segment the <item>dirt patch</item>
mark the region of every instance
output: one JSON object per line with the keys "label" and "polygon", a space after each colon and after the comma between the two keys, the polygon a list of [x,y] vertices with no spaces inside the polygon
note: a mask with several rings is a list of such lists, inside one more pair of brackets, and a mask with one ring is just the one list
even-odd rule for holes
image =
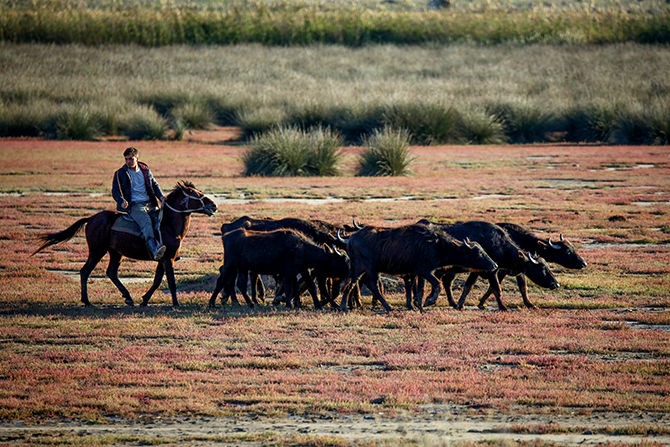
{"label": "dirt patch", "polygon": [[[430,405],[410,414],[388,416],[383,413],[350,416],[336,415],[271,418],[254,415],[220,418],[193,418],[157,419],[149,421],[112,421],[107,425],[94,425],[70,422],[57,422],[36,426],[27,425],[21,422],[3,423],[0,427],[0,441],[17,441],[43,436],[66,436],[89,437],[116,436],[151,438],[171,440],[170,445],[191,445],[196,438],[199,445],[221,445],[221,438],[228,436],[275,434],[282,436],[306,435],[341,438],[349,441],[395,439],[418,440],[428,443],[437,440],[448,443],[457,442],[502,440],[526,442],[536,440],[571,445],[590,445],[606,443],[639,443],[645,440],[662,444],[670,444],[670,434],[655,435],[644,432],[644,427],[667,427],[670,423],[670,416],[666,414],[618,413],[566,414],[489,413],[465,407]],[[233,444],[243,444],[238,438]],[[618,434],[637,432],[642,434]]]}

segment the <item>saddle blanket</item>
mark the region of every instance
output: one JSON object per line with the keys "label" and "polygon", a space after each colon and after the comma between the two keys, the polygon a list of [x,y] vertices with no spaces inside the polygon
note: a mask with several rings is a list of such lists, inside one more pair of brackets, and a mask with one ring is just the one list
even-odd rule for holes
{"label": "saddle blanket", "polygon": [[141,231],[139,225],[134,221],[130,219],[123,215],[116,219],[116,220],[112,227],[112,231],[114,231],[126,233],[141,237]]}

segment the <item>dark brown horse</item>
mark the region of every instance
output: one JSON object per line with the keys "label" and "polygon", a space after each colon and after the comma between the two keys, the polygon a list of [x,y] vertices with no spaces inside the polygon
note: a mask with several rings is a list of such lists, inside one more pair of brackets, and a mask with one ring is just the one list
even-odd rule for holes
{"label": "dark brown horse", "polygon": [[[118,278],[118,270],[124,256],[130,258],[140,260],[152,260],[148,252],[144,239],[140,236],[112,230],[112,226],[121,215],[112,211],[102,211],[90,217],[81,219],[65,230],[41,237],[44,243],[33,255],[48,247],[71,239],[86,225],[85,233],[89,251],[89,257],[80,271],[81,285],[81,301],[87,306],[91,305],[87,291],[87,282],[92,271],[107,252],[111,256],[106,273],[122,294],[127,305],[133,306],[134,303],[129,292]],[[178,255],[181,244],[189,228],[191,213],[201,213],[211,216],[217,211],[216,204],[202,193],[190,182],[180,182],[166,198],[160,229],[163,244],[167,247],[163,260],[158,262],[152,287],[143,296],[142,306],[146,306],[155,290],[160,286],[164,273],[167,277],[174,307],[178,305],[173,264]]]}

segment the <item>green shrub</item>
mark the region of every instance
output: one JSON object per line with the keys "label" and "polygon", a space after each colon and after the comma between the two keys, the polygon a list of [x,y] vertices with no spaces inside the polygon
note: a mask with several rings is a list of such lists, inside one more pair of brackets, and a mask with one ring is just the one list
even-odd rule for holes
{"label": "green shrub", "polygon": [[103,120],[100,114],[96,113],[91,107],[85,105],[73,104],[62,107],[56,115],[54,125],[56,138],[64,140],[94,140],[98,139],[102,136],[103,124]]}
{"label": "green shrub", "polygon": [[522,102],[523,103],[507,103],[489,104],[486,108],[488,113],[494,116],[496,120],[502,124],[506,135],[512,143],[530,143],[547,141],[552,133],[560,130],[560,123],[554,113],[541,106]]}
{"label": "green shrub", "polygon": [[39,136],[43,129],[47,127],[49,117],[53,112],[53,105],[45,101],[39,101],[28,104],[10,104],[0,103],[0,136],[7,137],[26,136],[30,137]]}
{"label": "green shrub", "polygon": [[463,141],[469,144],[484,145],[495,145],[507,143],[507,139],[502,125],[494,116],[480,111],[468,111],[462,113],[459,125],[459,132]]}
{"label": "green shrub", "polygon": [[620,112],[617,121],[612,130],[608,143],[612,144],[627,145],[639,145],[650,144],[653,142],[652,129],[647,117],[644,112],[637,110],[634,111],[629,110]]}
{"label": "green shrub", "polygon": [[380,105],[353,104],[352,106],[333,109],[330,114],[328,125],[338,130],[343,136],[345,140],[351,143],[357,143],[363,141],[365,136],[382,127],[384,121],[385,107]]}
{"label": "green shrub", "polygon": [[236,121],[246,138],[265,133],[282,126],[286,124],[287,118],[285,110],[275,107],[261,107],[253,109],[245,109],[239,112],[237,116]]}
{"label": "green shrub", "polygon": [[171,113],[174,118],[184,124],[187,128],[198,129],[207,129],[213,127],[215,118],[213,112],[208,107],[208,106],[200,102],[192,102],[190,103],[183,104],[172,109]]}
{"label": "green shrub", "polygon": [[412,143],[422,145],[453,144],[460,142],[459,126],[462,118],[459,113],[452,107],[439,104],[423,103],[418,102],[393,105],[384,113],[383,122],[387,127],[406,129],[410,134]]}
{"label": "green shrub", "polygon": [[339,135],[328,128],[318,127],[310,128],[309,137],[312,152],[308,164],[310,171],[319,176],[334,176],[339,174],[338,164],[341,157],[340,147],[344,144],[342,139]]}
{"label": "green shrub", "polygon": [[121,120],[122,133],[132,140],[157,140],[164,139],[168,129],[168,125],[166,119],[158,115],[155,110],[149,107],[138,107],[126,114]]}
{"label": "green shrub", "polygon": [[566,132],[566,140],[573,142],[605,142],[610,140],[610,136],[617,121],[617,110],[619,110],[624,106],[620,105],[603,103],[575,107],[566,112],[563,118]]}
{"label": "green shrub", "polygon": [[339,147],[342,143],[340,137],[328,129],[316,128],[307,132],[294,127],[280,127],[253,137],[250,143],[250,149],[243,155],[242,160],[245,167],[244,174],[248,176],[252,175],[269,176],[293,176],[334,175],[338,173],[337,166],[340,156]]}
{"label": "green shrub", "polygon": [[405,129],[393,129],[385,126],[383,129],[373,131],[372,134],[365,138],[363,142],[365,148],[359,159],[359,165],[357,174],[361,176],[401,176],[410,174],[409,166],[413,160],[409,152],[410,135]]}

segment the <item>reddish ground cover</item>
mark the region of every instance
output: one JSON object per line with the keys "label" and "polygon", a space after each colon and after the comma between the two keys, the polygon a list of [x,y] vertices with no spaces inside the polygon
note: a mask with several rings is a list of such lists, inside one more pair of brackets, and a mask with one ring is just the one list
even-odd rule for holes
{"label": "reddish ground cover", "polygon": [[[230,415],[258,415],[278,422],[289,415],[337,418],[374,414],[381,420],[408,417],[408,426],[429,414],[491,418],[505,431],[553,432],[603,429],[615,421],[640,438],[668,442],[662,427],[668,416],[670,325],[670,147],[545,146],[455,147],[414,147],[414,176],[399,178],[358,178],[351,175],[359,148],[345,148],[344,176],[329,178],[250,178],[240,176],[243,146],[234,141],[235,128],[195,133],[181,142],[137,142],[141,159],[148,162],[165,191],[182,179],[191,181],[220,205],[215,217],[195,216],[176,268],[182,309],[172,310],[169,295],[157,292],[148,309],[127,308],[113,285],[104,278],[105,258],[96,270],[88,291],[96,309],[80,308],[78,272],[87,255],[82,236],[31,258],[40,234],[62,230],[79,218],[113,206],[109,192],[112,173],[123,163],[122,153],[129,142],[69,142],[16,139],[0,140],[3,164],[0,168],[0,336],[3,347],[0,356],[0,434],[11,430],[10,420],[92,420],[107,424],[146,418],[209,417],[223,424]],[[424,315],[402,310],[402,289],[386,288],[392,305],[402,311],[389,315],[370,308],[369,296],[364,297],[365,309],[345,315],[332,311],[288,311],[265,306],[253,311],[230,305],[213,310],[205,309],[222,258],[219,226],[244,214],[259,217],[311,217],[347,223],[353,219],[370,224],[399,225],[427,217],[440,222],[475,219],[523,224],[548,237],[562,234],[575,243],[589,265],[584,271],[554,270],[562,286],[557,292],[531,287],[529,296],[542,310],[501,313],[470,308],[460,313],[446,307],[444,297]],[[148,287],[154,264],[125,260],[119,275],[136,298]],[[504,282],[504,303],[517,307],[522,304],[513,281]],[[580,422],[567,420],[548,430],[552,415],[581,414]],[[540,414],[537,424],[528,419],[520,425],[509,415]],[[466,304],[472,306],[484,290],[480,285]],[[635,423],[636,411],[657,417]],[[598,426],[595,415],[615,414]],[[367,439],[364,432],[350,438]]]}

